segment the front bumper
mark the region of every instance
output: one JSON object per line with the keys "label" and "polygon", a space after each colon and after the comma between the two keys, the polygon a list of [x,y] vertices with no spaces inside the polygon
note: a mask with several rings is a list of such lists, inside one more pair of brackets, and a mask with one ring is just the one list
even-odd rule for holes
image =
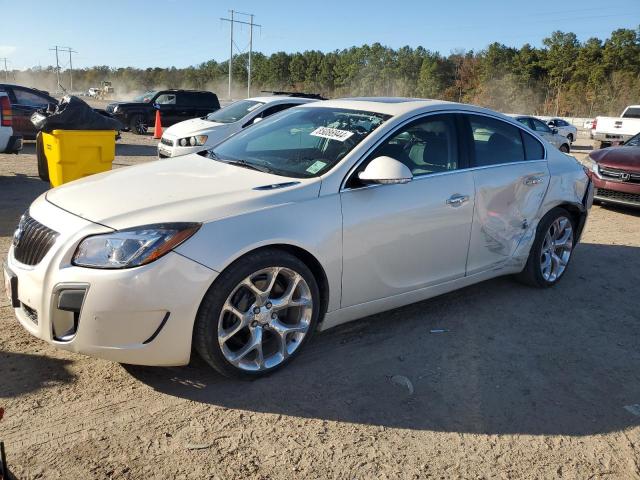
{"label": "front bumper", "polygon": [[171,139],[174,145],[169,145],[162,143],[162,140],[158,145],[158,158],[169,158],[181,156],[202,151],[211,148],[207,145],[195,146],[182,146],[176,145],[178,139]]}
{"label": "front bumper", "polygon": [[35,336],[59,348],[123,363],[147,365],[183,365],[189,363],[193,325],[198,307],[206,291],[216,276],[215,272],[183,256],[173,252],[148,265],[124,270],[100,270],[73,266],[70,261],[77,244],[88,234],[110,231],[99,225],[93,224],[60,209],[40,198],[30,209],[31,216],[40,222],[60,232],[58,239],[40,263],[34,266],[23,265],[16,260],[11,246],[7,260],[7,270],[15,276],[17,286],[15,315],[24,328]]}
{"label": "front bumper", "polygon": [[595,188],[594,198],[600,201],[636,207],[640,207],[640,184],[636,183],[630,183],[611,181],[599,178],[594,174],[591,175]]}

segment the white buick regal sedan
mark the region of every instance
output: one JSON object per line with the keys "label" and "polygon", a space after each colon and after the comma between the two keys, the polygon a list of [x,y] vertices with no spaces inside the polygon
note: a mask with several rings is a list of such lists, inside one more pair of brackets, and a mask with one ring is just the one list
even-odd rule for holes
{"label": "white buick regal sedan", "polygon": [[52,190],[35,200],[19,222],[6,262],[5,283],[19,322],[32,334],[60,348],[125,363],[151,365],[187,365],[193,348],[222,375],[253,378],[276,370],[299,353],[314,331],[435,296],[500,275],[515,274],[533,287],[551,287],[562,278],[585,223],[593,194],[589,178],[575,159],[558,151],[517,121],[483,108],[439,101],[396,98],[355,98],[305,104],[274,115],[205,152],[102,173]]}

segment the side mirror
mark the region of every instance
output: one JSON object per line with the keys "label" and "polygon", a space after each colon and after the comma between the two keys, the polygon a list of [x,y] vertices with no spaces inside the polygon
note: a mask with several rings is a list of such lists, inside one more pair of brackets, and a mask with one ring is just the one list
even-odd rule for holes
{"label": "side mirror", "polygon": [[558,134],[558,129],[556,128],[552,128],[551,130],[553,134]]}
{"label": "side mirror", "polygon": [[256,117],[253,121],[253,122],[251,123],[256,124],[263,120],[263,118],[261,117]]}
{"label": "side mirror", "polygon": [[359,172],[358,178],[365,183],[370,184],[402,184],[407,183],[412,180],[413,176],[409,168],[404,164],[393,158],[386,156],[381,156],[372,160],[363,171]]}

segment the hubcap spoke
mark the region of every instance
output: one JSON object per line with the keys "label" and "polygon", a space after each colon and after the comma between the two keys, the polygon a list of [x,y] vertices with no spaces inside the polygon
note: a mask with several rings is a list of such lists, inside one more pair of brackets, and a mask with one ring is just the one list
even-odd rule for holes
{"label": "hubcap spoke", "polygon": [[565,217],[558,217],[550,226],[545,235],[541,250],[540,263],[541,272],[544,279],[550,282],[554,282],[563,274],[565,270],[572,252],[573,244],[573,234],[572,225],[569,219]]}
{"label": "hubcap spoke", "polygon": [[233,365],[242,370],[256,371],[274,367],[286,359],[298,348],[309,329],[313,310],[313,301],[308,284],[300,274],[286,267],[271,267],[257,271],[240,282],[232,291],[224,305],[219,320],[218,339],[223,355]]}

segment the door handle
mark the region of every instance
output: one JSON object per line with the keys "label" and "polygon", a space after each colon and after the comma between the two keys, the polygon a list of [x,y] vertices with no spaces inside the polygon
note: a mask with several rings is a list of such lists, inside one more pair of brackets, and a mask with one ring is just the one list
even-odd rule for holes
{"label": "door handle", "polygon": [[446,204],[452,207],[459,207],[461,206],[469,200],[469,196],[465,195],[455,194],[446,200]]}
{"label": "door handle", "polygon": [[523,183],[528,186],[532,186],[540,184],[544,181],[544,178],[540,176],[531,176],[524,179]]}

